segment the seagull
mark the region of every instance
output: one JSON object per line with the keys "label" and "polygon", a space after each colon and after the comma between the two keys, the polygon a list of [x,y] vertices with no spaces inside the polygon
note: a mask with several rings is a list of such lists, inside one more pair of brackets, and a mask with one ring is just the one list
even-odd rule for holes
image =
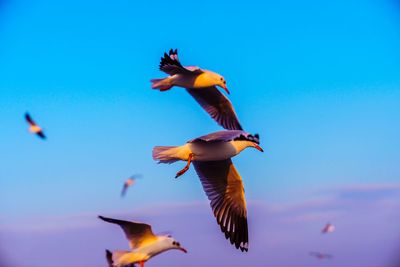
{"label": "seagull", "polygon": [[189,66],[185,67],[179,62],[177,49],[171,49],[168,54],[164,53],[164,55],[161,59],[160,70],[171,76],[160,79],[152,79],[152,88],[162,91],[168,90],[174,86],[183,87],[217,123],[227,130],[242,130],[242,126],[240,124],[235,111],[230,100],[219,91],[216,86],[218,86],[225,90],[227,94],[229,94],[224,77],[214,72],[197,67]]}
{"label": "seagull", "polygon": [[138,223],[98,216],[101,220],[118,225],[122,228],[130,244],[131,251],[117,251],[111,252],[106,249],[106,257],[107,261],[111,267],[121,267],[134,266],[135,263],[139,263],[140,267],[144,267],[144,263],[153,257],[165,251],[172,249],[176,249],[186,253],[188,252],[174,239],[170,236],[158,235],[154,234],[150,225],[143,223]]}
{"label": "seagull", "polygon": [[237,155],[243,150],[248,147],[252,147],[262,152],[263,151],[259,144],[259,136],[250,134],[239,130],[228,130],[213,133],[194,139],[181,146],[156,146],[153,150],[153,159],[158,161],[158,163],[166,163],[170,164],[177,161],[187,161],[186,166],[176,174],[176,178],[184,174],[189,168],[192,162],[201,181],[203,188],[207,195],[216,220],[225,236],[238,249],[242,251],[248,251],[248,236],[247,213],[246,203],[242,179],[232,162],[231,158]]}
{"label": "seagull", "polygon": [[133,185],[137,177],[138,178],[142,176],[139,175],[133,175],[127,179],[124,183],[121,193],[121,197],[124,197],[126,194],[128,188]]}
{"label": "seagull", "polygon": [[325,234],[334,232],[335,230],[335,226],[332,224],[331,223],[327,223],[321,231],[321,233]]}
{"label": "seagull", "polygon": [[333,258],[333,256],[329,254],[318,252],[310,252],[309,255],[314,257],[320,260],[329,259]]}
{"label": "seagull", "polygon": [[42,128],[34,122],[29,113],[26,112],[25,115],[25,119],[28,123],[30,125],[29,130],[31,133],[35,134],[41,138],[42,139],[46,139],[46,137],[43,132]]}

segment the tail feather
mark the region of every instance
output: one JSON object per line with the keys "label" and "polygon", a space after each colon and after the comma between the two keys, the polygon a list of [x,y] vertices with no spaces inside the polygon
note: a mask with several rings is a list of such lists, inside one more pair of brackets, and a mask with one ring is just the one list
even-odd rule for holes
{"label": "tail feather", "polygon": [[179,160],[179,159],[174,156],[176,151],[177,146],[157,146],[153,148],[153,152],[152,155],[154,160],[158,160],[158,163],[166,163],[170,164],[175,162]]}
{"label": "tail feather", "polygon": [[107,262],[109,267],[135,267],[135,264],[131,263],[129,264],[125,264],[122,262],[121,261],[121,257],[125,255],[126,254],[131,253],[127,251],[116,251],[112,252],[108,250],[106,250],[106,256]]}
{"label": "tail feather", "polygon": [[160,91],[164,91],[169,90],[172,86],[170,77],[166,77],[168,78],[154,79],[151,80],[153,90],[154,89],[159,89]]}

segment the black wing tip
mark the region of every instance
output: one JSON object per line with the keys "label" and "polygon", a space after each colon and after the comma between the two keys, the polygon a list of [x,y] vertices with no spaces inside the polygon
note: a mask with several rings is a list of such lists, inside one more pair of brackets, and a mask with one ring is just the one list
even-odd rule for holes
{"label": "black wing tip", "polygon": [[107,249],[106,248],[105,253],[106,259],[109,267],[113,267],[113,265],[112,252]]}
{"label": "black wing tip", "polygon": [[223,221],[221,221],[217,220],[217,221],[220,226],[221,230],[224,234],[226,239],[230,241],[231,244],[235,246],[236,249],[240,249],[243,252],[248,252],[248,233],[247,218],[241,216],[235,220],[235,230],[231,229],[229,229],[225,226],[223,225]]}
{"label": "black wing tip", "polygon": [[98,215],[98,218],[104,221],[109,222],[111,221],[111,219],[100,215]]}
{"label": "black wing tip", "polygon": [[43,140],[46,140],[47,138],[44,134],[43,132],[40,132],[36,134]]}
{"label": "black wing tip", "polygon": [[169,51],[169,56],[173,55],[177,55],[178,54],[178,50],[176,49],[172,49],[172,47]]}
{"label": "black wing tip", "polygon": [[170,49],[168,53],[168,55],[165,51],[163,57],[161,57],[160,66],[159,64],[159,69],[162,70],[164,66],[169,65],[174,65],[182,68],[184,66],[182,66],[177,58],[178,53],[178,49]]}

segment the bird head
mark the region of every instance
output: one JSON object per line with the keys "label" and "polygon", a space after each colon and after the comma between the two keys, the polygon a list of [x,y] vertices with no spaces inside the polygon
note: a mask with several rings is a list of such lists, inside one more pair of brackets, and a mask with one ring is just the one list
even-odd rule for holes
{"label": "bird head", "polygon": [[170,249],[176,249],[181,251],[185,253],[187,253],[187,250],[186,249],[182,247],[180,243],[170,236],[167,236],[168,246],[169,244]]}
{"label": "bird head", "polygon": [[218,74],[211,71],[208,71],[207,75],[208,77],[212,82],[215,86],[218,86],[225,90],[226,93],[229,94],[231,94],[230,93],[227,87],[225,78],[222,76]]}

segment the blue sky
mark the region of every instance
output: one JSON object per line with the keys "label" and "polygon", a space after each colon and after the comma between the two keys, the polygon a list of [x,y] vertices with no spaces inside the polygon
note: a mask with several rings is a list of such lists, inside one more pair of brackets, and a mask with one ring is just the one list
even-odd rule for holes
{"label": "blue sky", "polygon": [[[264,155],[251,149],[233,159],[245,182],[247,199],[259,203],[282,205],[306,201],[314,191],[349,184],[395,184],[399,178],[400,94],[400,9],[394,1],[360,0],[326,2],[304,1],[251,1],[246,4],[206,1],[200,3],[155,1],[138,3],[130,1],[29,1],[7,0],[0,8],[0,121],[2,125],[0,183],[1,219],[4,223],[20,225],[25,220],[82,214],[114,213],[129,214],[145,206],[156,207],[160,204],[205,202],[205,197],[193,169],[176,181],[173,177],[183,165],[178,163],[170,166],[157,165],[151,158],[151,148],[156,145],[177,145],[197,136],[220,129],[182,89],[178,88],[162,93],[150,89],[149,79],[164,76],[158,69],[159,59],[163,52],[178,47],[182,64],[199,66],[221,73],[227,80],[231,99],[245,130],[260,134]],[[23,115],[26,110],[45,128],[48,139],[45,143],[28,134]],[[144,176],[122,201],[119,197],[122,181],[133,173],[140,173]]]}

